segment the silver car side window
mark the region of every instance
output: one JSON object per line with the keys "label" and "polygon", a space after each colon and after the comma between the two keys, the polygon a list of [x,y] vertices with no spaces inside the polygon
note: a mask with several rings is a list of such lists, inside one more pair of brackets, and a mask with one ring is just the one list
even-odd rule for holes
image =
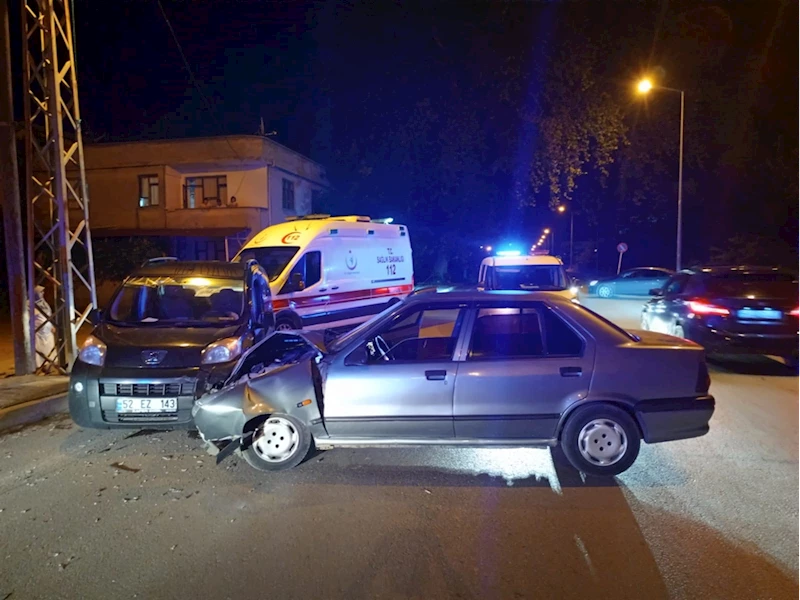
{"label": "silver car side window", "polygon": [[423,362],[441,360],[451,360],[459,334],[461,320],[464,310],[459,307],[442,308],[438,307],[422,307],[401,316],[381,329],[375,338],[380,338],[379,343],[385,350],[376,364],[384,362]]}
{"label": "silver car side window", "polygon": [[468,360],[474,360],[545,356],[541,318],[537,310],[518,307],[502,308],[482,308],[478,310],[473,328]]}

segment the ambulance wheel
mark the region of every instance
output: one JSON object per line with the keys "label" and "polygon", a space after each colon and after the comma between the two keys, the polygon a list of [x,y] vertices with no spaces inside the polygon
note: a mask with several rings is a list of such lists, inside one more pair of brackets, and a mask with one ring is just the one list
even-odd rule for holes
{"label": "ambulance wheel", "polygon": [[278,331],[285,331],[298,330],[302,329],[302,323],[296,315],[286,314],[277,316],[275,329]]}

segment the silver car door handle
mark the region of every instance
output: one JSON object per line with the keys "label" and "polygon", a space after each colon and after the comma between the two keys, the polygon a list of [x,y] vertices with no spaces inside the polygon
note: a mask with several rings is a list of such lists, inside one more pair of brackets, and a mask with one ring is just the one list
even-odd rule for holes
{"label": "silver car door handle", "polygon": [[560,367],[560,373],[562,377],[578,377],[582,376],[582,367]]}
{"label": "silver car door handle", "polygon": [[426,370],[425,373],[426,379],[432,381],[440,381],[445,380],[447,374],[446,370]]}

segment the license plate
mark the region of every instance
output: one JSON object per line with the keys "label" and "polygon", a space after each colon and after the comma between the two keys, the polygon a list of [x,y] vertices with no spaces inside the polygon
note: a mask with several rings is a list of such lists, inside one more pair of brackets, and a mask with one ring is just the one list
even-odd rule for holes
{"label": "license plate", "polygon": [[744,309],[738,311],[737,314],[739,318],[749,320],[780,320],[782,317],[782,312],[778,310],[768,309]]}
{"label": "license plate", "polygon": [[152,413],[177,412],[178,398],[118,398],[116,401],[116,413]]}

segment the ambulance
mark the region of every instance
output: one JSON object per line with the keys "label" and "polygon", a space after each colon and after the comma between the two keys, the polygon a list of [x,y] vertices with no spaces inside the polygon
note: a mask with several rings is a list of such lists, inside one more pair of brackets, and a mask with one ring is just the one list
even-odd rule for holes
{"label": "ambulance", "polygon": [[305,215],[264,229],[247,242],[234,259],[238,261],[255,259],[268,274],[277,330],[324,329],[353,325],[364,321],[406,296],[413,290],[414,281],[412,255],[409,235],[406,226],[391,223],[391,219],[373,220],[366,216]]}
{"label": "ambulance", "polygon": [[567,273],[561,260],[542,251],[535,251],[529,255],[523,255],[517,251],[499,251],[497,255],[485,258],[481,263],[478,278],[480,289],[492,290],[554,291],[576,302],[578,290]]}

